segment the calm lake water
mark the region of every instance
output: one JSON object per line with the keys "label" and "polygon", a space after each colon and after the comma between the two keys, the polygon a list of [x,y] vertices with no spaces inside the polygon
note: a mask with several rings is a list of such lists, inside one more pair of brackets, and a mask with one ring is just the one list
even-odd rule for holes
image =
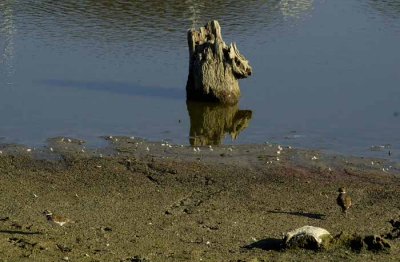
{"label": "calm lake water", "polygon": [[193,26],[198,27],[213,19],[220,20],[224,41],[237,42],[239,50],[251,62],[254,72],[250,78],[241,80],[242,99],[238,108],[251,111],[251,119],[234,135],[236,139],[231,141],[228,129],[221,143],[243,144],[271,142],[348,154],[388,157],[388,150],[392,150],[392,158],[400,160],[400,1],[349,0],[191,1],[156,0],[152,1],[76,0],[51,1],[47,0],[1,0],[0,6],[0,141],[40,145],[49,137],[65,135],[86,139],[94,144],[101,135],[119,135],[138,136],[154,140],[167,139],[180,144],[189,144],[190,119],[185,99],[185,90],[188,68],[187,29]]}

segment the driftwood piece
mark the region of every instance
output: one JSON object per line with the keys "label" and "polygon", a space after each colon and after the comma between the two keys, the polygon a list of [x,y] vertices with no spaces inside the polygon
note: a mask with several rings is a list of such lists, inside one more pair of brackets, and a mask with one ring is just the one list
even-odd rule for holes
{"label": "driftwood piece", "polygon": [[210,101],[226,104],[234,104],[238,102],[240,97],[240,91],[238,79],[245,78],[251,75],[252,69],[245,57],[241,55],[235,43],[226,45],[222,38],[220,24],[215,20],[208,23],[198,31],[191,29],[187,33],[189,49],[189,73],[186,88],[187,96],[187,100]]}

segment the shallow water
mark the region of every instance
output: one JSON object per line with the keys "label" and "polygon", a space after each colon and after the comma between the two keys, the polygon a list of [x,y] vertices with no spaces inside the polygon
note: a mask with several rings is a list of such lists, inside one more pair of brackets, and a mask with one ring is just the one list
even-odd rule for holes
{"label": "shallow water", "polygon": [[252,111],[251,119],[240,133],[234,133],[236,140],[231,140],[227,131],[219,137],[222,143],[241,144],[271,142],[348,154],[389,157],[400,160],[400,90],[398,86],[400,79],[400,1],[346,0],[203,1],[98,1],[2,0],[0,5],[0,137],[5,137],[1,141],[39,145],[49,137],[65,135],[82,138],[96,143],[96,137],[109,134],[135,136],[158,140],[167,139],[176,143],[190,144],[190,120],[185,98],[185,88],[188,66],[186,30],[193,26],[197,27],[214,18],[221,22],[223,36],[226,42],[234,41],[253,67],[254,73],[249,79],[241,80],[242,97],[239,109]]}

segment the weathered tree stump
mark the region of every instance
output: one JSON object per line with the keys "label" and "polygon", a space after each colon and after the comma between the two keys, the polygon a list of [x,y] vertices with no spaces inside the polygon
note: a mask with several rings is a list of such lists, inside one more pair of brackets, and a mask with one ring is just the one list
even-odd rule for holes
{"label": "weathered tree stump", "polygon": [[188,100],[206,101],[212,101],[227,104],[234,104],[238,102],[240,97],[240,91],[238,79],[245,78],[251,75],[252,69],[245,57],[240,54],[235,43],[231,43],[228,47],[222,39],[220,24],[215,20],[208,23],[197,31],[191,28],[188,32],[189,58],[189,73],[186,87],[187,97]]}

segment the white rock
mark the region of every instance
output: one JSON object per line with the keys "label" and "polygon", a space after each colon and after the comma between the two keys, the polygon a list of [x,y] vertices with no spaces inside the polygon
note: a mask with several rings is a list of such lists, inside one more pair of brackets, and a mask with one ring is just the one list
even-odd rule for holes
{"label": "white rock", "polygon": [[300,228],[296,229],[285,234],[284,238],[284,242],[287,248],[288,247],[313,248],[319,248],[324,245],[324,242],[329,239],[329,241],[332,237],[331,235],[326,229],[317,227],[309,226],[305,226]]}

